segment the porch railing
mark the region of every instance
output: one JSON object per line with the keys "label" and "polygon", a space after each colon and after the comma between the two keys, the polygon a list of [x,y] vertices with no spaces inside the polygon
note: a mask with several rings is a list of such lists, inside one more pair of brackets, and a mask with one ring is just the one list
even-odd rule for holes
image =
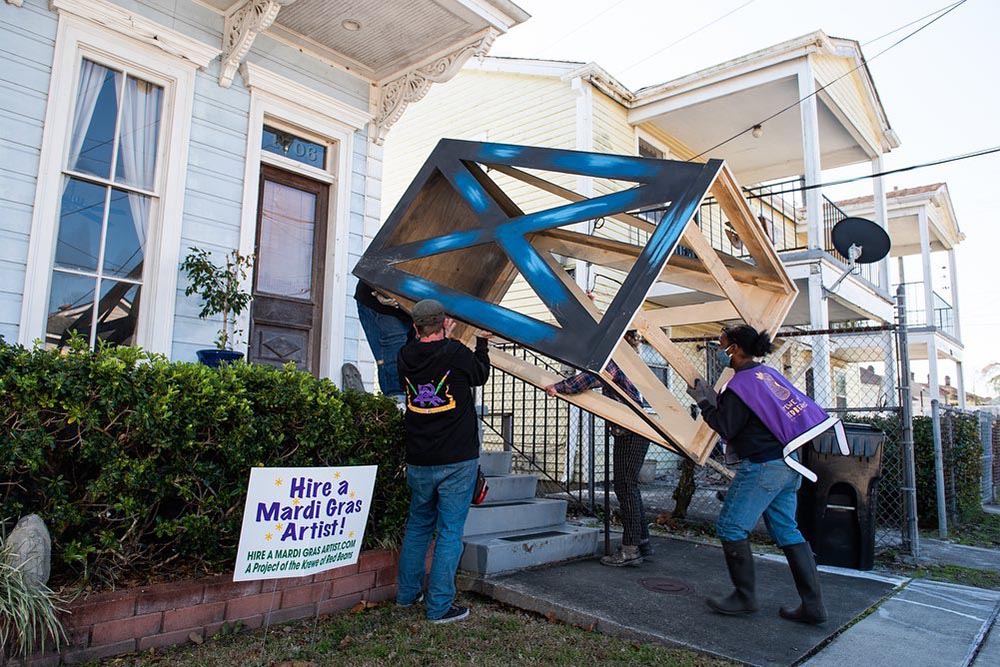
{"label": "porch railing", "polygon": [[907,319],[910,327],[921,327],[932,326],[953,337],[956,337],[954,310],[952,306],[939,294],[935,290],[932,294],[932,301],[933,309],[929,319],[925,303],[926,285],[921,282],[909,282],[903,284],[906,294],[906,302],[909,307],[907,311]]}

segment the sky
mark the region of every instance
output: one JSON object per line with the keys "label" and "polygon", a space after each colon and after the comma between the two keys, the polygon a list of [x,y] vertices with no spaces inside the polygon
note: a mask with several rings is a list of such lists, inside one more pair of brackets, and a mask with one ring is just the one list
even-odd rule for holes
{"label": "sky", "polygon": [[[896,46],[891,46],[933,16],[889,35],[885,34],[953,4],[956,0],[707,0],[697,3],[668,0],[515,0],[532,18],[495,40],[490,55],[595,62],[632,90],[663,82],[820,29],[829,35],[859,40],[887,116],[903,145],[884,156],[884,167],[889,170],[1000,145],[1000,83],[994,37],[1000,26],[1000,0],[968,0],[942,18]],[[985,156],[885,177],[886,189],[911,187],[943,181],[947,182],[960,229],[967,237],[956,249],[958,296],[963,340],[966,390],[985,395],[993,393],[980,370],[1000,360],[1000,342],[995,334],[1000,328],[1000,291],[992,279],[1000,262],[1000,225],[988,195],[999,191],[1000,153]],[[872,193],[869,181],[842,187],[824,194],[836,199]],[[824,181],[871,173],[867,164],[822,173]],[[947,301],[954,301],[949,291],[941,291],[946,255],[934,255],[935,288]],[[939,371],[941,377],[952,371],[945,361]],[[747,118],[747,127],[762,119]],[[920,365],[913,365],[920,381]]]}

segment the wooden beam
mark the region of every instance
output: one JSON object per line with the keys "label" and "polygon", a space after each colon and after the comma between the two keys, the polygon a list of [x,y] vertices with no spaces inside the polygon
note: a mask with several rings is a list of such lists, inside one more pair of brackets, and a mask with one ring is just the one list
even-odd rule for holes
{"label": "wooden beam", "polygon": [[726,321],[738,318],[739,313],[729,300],[721,300],[694,304],[665,307],[658,309],[650,309],[643,312],[643,317],[653,326],[662,328],[695,324]]}
{"label": "wooden beam", "polygon": [[[564,230],[554,230],[534,236],[533,244],[538,248],[626,273],[630,271],[642,248],[613,240]],[[722,289],[695,260],[689,260],[690,264],[684,267],[673,266],[672,262],[664,267],[658,279],[663,282],[719,296],[725,295]]]}
{"label": "wooden beam", "polygon": [[[624,404],[597,392],[589,390],[581,393],[570,395],[560,394],[560,398],[582,409],[629,430],[663,447],[679,452],[674,445]],[[493,367],[510,374],[540,389],[565,379],[560,376],[496,348],[490,348],[490,357]]]}
{"label": "wooden beam", "polygon": [[[516,168],[503,165],[490,164],[490,168],[494,169],[511,177],[572,202],[579,202],[590,198],[579,194],[572,190],[557,185],[546,180]],[[609,218],[638,229],[651,233],[655,230],[655,225],[644,219],[624,213],[605,216]]]}
{"label": "wooden beam", "polygon": [[761,309],[765,304],[759,302],[759,297],[752,302],[743,289],[724,265],[701,233],[696,224],[692,221],[686,229],[682,238],[694,251],[705,267],[724,291],[742,318],[749,324],[759,329],[759,314]]}

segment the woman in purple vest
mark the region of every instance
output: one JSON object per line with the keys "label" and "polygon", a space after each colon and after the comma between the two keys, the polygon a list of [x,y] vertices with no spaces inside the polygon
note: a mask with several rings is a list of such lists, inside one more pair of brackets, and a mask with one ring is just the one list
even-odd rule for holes
{"label": "woman in purple vest", "polygon": [[717,353],[722,366],[732,368],[737,372],[719,396],[700,377],[688,392],[698,403],[704,419],[726,442],[727,460],[738,458],[736,473],[725,499],[716,527],[734,589],[726,598],[708,598],[707,603],[716,613],[739,615],[755,612],[759,608],[755,593],[755,572],[748,535],[762,515],[770,535],[786,555],[801,601],[797,607],[782,607],[779,612],[783,618],[810,624],[824,623],[827,618],[812,552],[796,525],[796,495],[801,482],[800,473],[785,463],[785,455],[795,466],[794,446],[828,419],[827,415],[778,372],[753,360],[771,352],[771,336],[746,325],[722,329]]}

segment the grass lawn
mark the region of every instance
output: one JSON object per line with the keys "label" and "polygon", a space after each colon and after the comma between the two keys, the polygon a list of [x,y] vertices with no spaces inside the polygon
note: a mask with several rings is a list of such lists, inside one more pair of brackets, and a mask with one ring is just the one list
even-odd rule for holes
{"label": "grass lawn", "polygon": [[962,544],[987,548],[1000,548],[1000,515],[985,512],[981,512],[973,518],[954,526],[949,526],[949,539]]}
{"label": "grass lawn", "polygon": [[464,595],[460,601],[472,608],[472,614],[463,622],[434,626],[423,619],[423,606],[400,610],[392,602],[356,612],[349,612],[270,628],[266,635],[263,630],[215,636],[198,645],[192,644],[131,656],[108,659],[98,664],[102,667],[319,667],[348,665],[356,667],[433,665],[439,667],[470,665],[480,667],[518,665],[638,665],[684,667],[718,667],[735,664],[686,650],[645,645],[547,621],[542,617],[516,610],[475,595]]}

